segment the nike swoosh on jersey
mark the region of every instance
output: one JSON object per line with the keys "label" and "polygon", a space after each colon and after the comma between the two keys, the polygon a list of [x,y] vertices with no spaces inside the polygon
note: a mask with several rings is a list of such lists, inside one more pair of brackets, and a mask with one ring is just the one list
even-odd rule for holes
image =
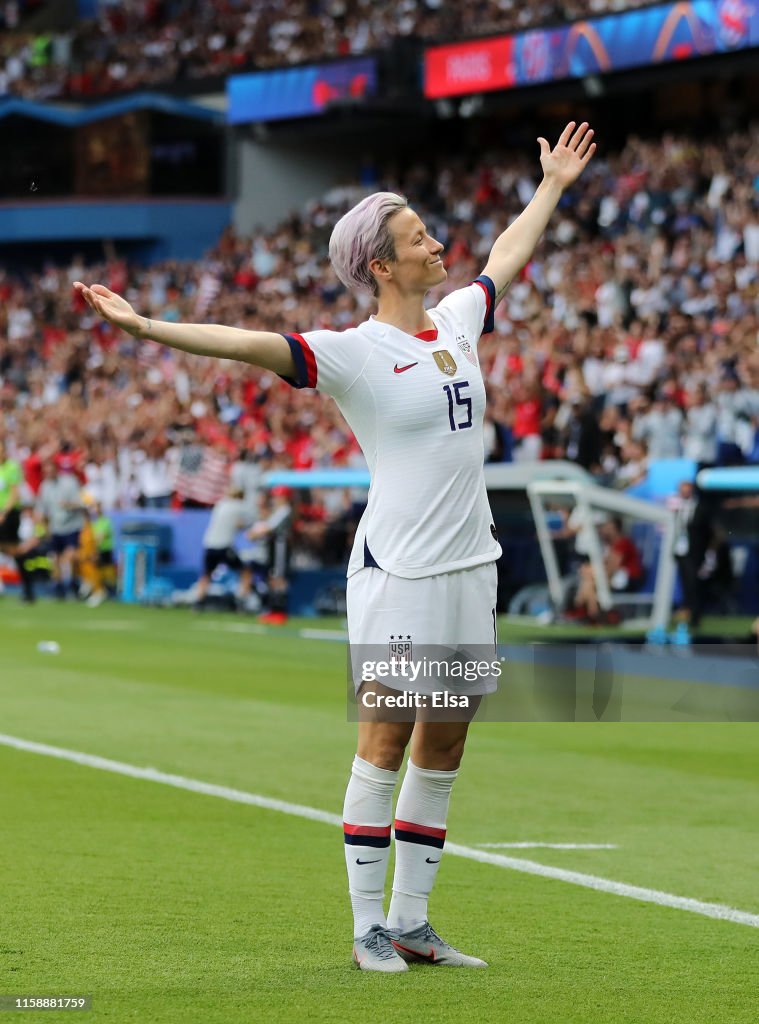
{"label": "nike swoosh on jersey", "polygon": [[396,374],[402,373],[418,365],[418,361],[411,364],[401,367],[398,366],[397,363],[395,364],[394,371]]}

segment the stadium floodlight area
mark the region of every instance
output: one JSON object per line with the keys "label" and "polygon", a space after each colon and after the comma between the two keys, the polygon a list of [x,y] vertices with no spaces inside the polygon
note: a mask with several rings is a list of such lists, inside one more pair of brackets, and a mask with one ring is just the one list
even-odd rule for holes
{"label": "stadium floodlight area", "polygon": [[[532,510],[539,544],[546,572],[550,597],[555,609],[561,608],[565,593],[553,536],[549,527],[547,502],[570,503],[579,509],[587,531],[588,553],[592,567],[600,606],[605,612],[615,608],[650,605],[650,615],[626,620],[625,625],[636,628],[645,627],[651,630],[666,630],[671,616],[676,570],[674,558],[675,516],[671,510],[583,480],[533,479],[525,485]],[[597,531],[598,513],[617,515],[651,524],[659,528],[662,534],[653,594],[615,594],[612,590],[604,562],[602,544]]]}

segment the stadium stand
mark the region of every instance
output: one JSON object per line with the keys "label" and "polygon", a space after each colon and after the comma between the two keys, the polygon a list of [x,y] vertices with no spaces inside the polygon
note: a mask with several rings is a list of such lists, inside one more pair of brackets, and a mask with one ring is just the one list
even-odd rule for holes
{"label": "stadium stand", "polygon": [[[508,121],[515,88],[500,107],[491,92],[480,131],[465,103],[427,105],[423,156],[397,150],[384,167],[369,146],[351,159],[356,177],[270,227],[241,228],[256,221],[226,207],[214,224],[237,217],[202,259],[156,261],[144,241],[124,234],[100,252],[99,234],[74,234],[33,269],[22,270],[24,245],[44,248],[48,235],[18,236],[0,267],[0,411],[9,450],[24,461],[28,492],[36,492],[45,458],[65,459],[105,509],[211,507],[225,490],[231,473],[252,499],[267,471],[364,466],[354,438],[333,404],[314,394],[296,394],[269,373],[200,360],[131,339],[94,320],[72,289],[73,279],[101,280],[157,319],[206,320],[270,330],[341,329],[365,319],[371,308],[344,291],[325,258],[330,225],[366,191],[383,188],[404,192],[446,247],[449,291],[477,276],[496,237],[528,201],[537,182],[534,153],[522,150],[533,129],[507,127],[510,152],[492,148],[490,132]],[[759,464],[759,269],[759,145],[750,122],[750,91],[719,86],[703,103],[743,104],[743,113],[712,126],[706,138],[695,110],[676,135],[662,132],[668,99],[649,100],[662,117],[639,137],[646,115],[618,118],[606,108],[606,147],[577,187],[565,196],[543,244],[497,311],[495,332],[480,343],[489,396],[485,428],[486,456],[491,464],[567,458],[589,472],[597,483],[664,500],[672,488],[671,466]],[[18,21],[9,3],[0,44],[0,91],[36,100],[100,95],[160,84],[180,92],[185,82],[209,82],[221,118],[224,78],[232,72],[391,49],[394,40],[410,40],[409,66],[421,60],[421,40],[444,42],[650,5],[626,0],[564,3],[491,0],[460,5],[398,0],[380,9],[360,0],[282,0],[270,6],[186,0],[89,4],[96,18],[78,20],[66,31],[42,28],[46,5],[32,4]],[[210,122],[179,129],[169,118],[164,95],[152,93],[157,112],[113,117],[113,133],[143,116],[139,133],[123,135],[120,164],[136,177],[128,180],[103,159],[111,128],[35,123],[27,147],[7,162],[15,176],[1,191],[43,220],[49,197],[99,195],[100,178],[108,179],[109,195],[152,200],[165,193],[157,157],[190,149],[197,157],[196,174],[174,170],[170,189],[232,201],[236,187],[216,175],[205,190],[201,155],[216,169],[268,135],[266,126],[243,123],[224,138],[237,140],[222,157],[222,130]],[[302,561],[340,561],[357,516],[359,495],[316,487],[301,503],[294,531]],[[28,136],[18,127],[48,110],[62,116],[61,103],[36,104],[33,114],[6,100],[8,144]],[[352,119],[367,126],[376,112],[342,112],[339,107],[308,128],[315,140]],[[59,160],[40,204],[30,200],[41,160]],[[285,167],[262,159],[246,169],[246,181]],[[553,119],[556,92],[543,94],[541,118]],[[272,138],[292,140],[298,125],[273,129]],[[81,237],[86,255],[61,257]],[[448,144],[435,129],[450,117]],[[83,103],[77,113],[94,118],[93,104]],[[324,181],[339,181],[335,164]]]}
{"label": "stadium stand", "polygon": [[444,40],[516,30],[649,5],[652,0],[593,0],[589,3],[537,0],[525,4],[512,0],[480,0],[476,3],[446,4],[436,0],[396,0],[379,6],[367,0],[281,0],[276,5],[230,1],[214,5],[201,0],[112,3],[101,0],[98,18],[78,21],[66,32],[25,33],[8,31],[0,43],[0,93],[34,99],[103,95],[137,88],[199,80],[243,70],[277,67],[314,60],[362,54],[386,47],[394,37]]}
{"label": "stadium stand", "polygon": [[[482,339],[481,356],[490,392],[485,441],[489,462],[563,458],[578,462],[602,483],[622,488],[646,478],[648,461],[686,457],[699,465],[759,462],[759,313],[759,226],[756,222],[759,145],[751,134],[735,133],[719,142],[669,136],[655,143],[632,136],[621,151],[598,160],[563,206],[538,253],[497,311],[495,333]],[[0,363],[0,404],[9,448],[23,459],[29,489],[38,488],[41,462],[65,446],[87,486],[107,509],[156,504],[211,505],[224,489],[229,469],[258,480],[267,469],[363,465],[355,440],[332,402],[313,394],[295,394],[273,375],[186,356],[126,337],[94,319],[71,288],[73,279],[100,280],[157,319],[204,320],[279,331],[350,327],[369,312],[343,290],[325,259],[328,227],[360,192],[339,189],[267,233],[242,236],[229,227],[202,262],[129,265],[113,254],[110,261],[87,266],[81,258],[23,276],[0,270],[0,333],[7,338]],[[452,162],[413,166],[398,179],[386,177],[378,185],[404,191],[446,245],[450,290],[476,277],[493,240],[533,190],[533,165],[512,155],[469,166]],[[299,526],[304,551],[314,551],[331,521],[345,520],[346,496],[316,492]]]}

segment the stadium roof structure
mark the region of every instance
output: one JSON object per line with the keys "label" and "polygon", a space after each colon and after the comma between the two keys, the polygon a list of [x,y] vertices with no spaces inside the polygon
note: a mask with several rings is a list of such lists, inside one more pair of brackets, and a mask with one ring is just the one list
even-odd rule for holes
{"label": "stadium roof structure", "polygon": [[36,102],[16,97],[0,100],[0,120],[14,115],[58,125],[73,128],[140,110],[147,110],[222,125],[225,121],[225,115],[223,111],[161,93],[151,92],[141,92],[83,107]]}

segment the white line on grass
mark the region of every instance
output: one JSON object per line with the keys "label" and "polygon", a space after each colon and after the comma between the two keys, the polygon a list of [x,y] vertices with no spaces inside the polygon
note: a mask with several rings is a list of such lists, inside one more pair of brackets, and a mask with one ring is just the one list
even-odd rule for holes
{"label": "white line on grass", "polygon": [[614,844],[596,843],[567,843],[533,842],[526,841],[524,842],[511,842],[481,843],[477,844],[477,848],[496,848],[527,849],[540,848],[562,850],[588,850],[619,849],[618,845]]}
{"label": "white line on grass", "polygon": [[[109,631],[133,631],[145,629],[145,623],[128,620],[99,620],[91,619],[91,620],[66,623],[66,630]],[[13,622],[14,629],[40,628],[40,621],[20,619]]]}
{"label": "white line on grass", "polygon": [[[636,900],[691,912],[707,917],[759,928],[759,916],[729,906],[681,897],[661,891],[626,884],[596,876],[567,870],[452,843],[446,843],[446,853],[501,868],[552,879]],[[177,788],[337,826],[342,826],[342,819],[337,815],[317,809],[163,772],[151,767],[141,767],[80,752],[52,746],[0,733],[0,745],[47,756],[130,777],[164,784]]]}
{"label": "white line on grass", "polygon": [[90,621],[71,623],[66,625],[66,629],[79,629],[91,631],[135,631],[145,629],[145,623],[137,621],[127,620],[90,620]]}
{"label": "white line on grass", "polygon": [[153,767],[140,767],[89,754],[25,740],[17,737],[0,734],[0,744],[28,752],[40,754],[76,763],[81,765],[135,778],[165,784],[173,787],[293,815],[334,825],[342,825],[342,820],[336,815],[305,806],[290,803],[226,787],[163,772]]}
{"label": "white line on grass", "polygon": [[333,641],[344,641],[348,639],[348,633],[344,631],[321,629],[301,629],[299,632],[299,637],[307,639]]}
{"label": "white line on grass", "polygon": [[263,635],[269,633],[268,629],[265,625],[256,623],[238,623],[201,622],[194,624],[194,629],[216,632]]}

